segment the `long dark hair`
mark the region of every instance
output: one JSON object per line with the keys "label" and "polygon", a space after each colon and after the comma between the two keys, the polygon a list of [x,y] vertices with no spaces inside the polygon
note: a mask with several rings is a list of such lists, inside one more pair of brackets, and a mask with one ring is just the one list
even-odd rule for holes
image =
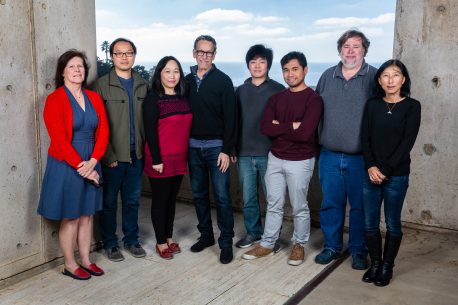
{"label": "long dark hair", "polygon": [[405,97],[410,96],[410,92],[411,80],[407,69],[405,65],[399,60],[395,59],[391,59],[383,63],[379,68],[375,76],[373,91],[373,96],[380,98],[385,97],[385,92],[381,86],[378,81],[382,73],[390,66],[394,66],[398,67],[401,71],[402,75],[405,77],[405,81],[401,87],[400,92],[401,97]]}
{"label": "long dark hair", "polygon": [[181,97],[186,96],[187,92],[187,88],[185,80],[183,71],[180,63],[175,57],[171,56],[164,56],[158,63],[155,69],[152,79],[152,87],[151,87],[154,92],[160,96],[162,96],[165,94],[164,89],[161,82],[161,73],[163,69],[164,69],[168,62],[172,60],[176,62],[178,66],[180,75],[180,79],[178,83],[174,88],[176,95]]}
{"label": "long dark hair", "polygon": [[78,57],[82,59],[85,71],[84,76],[84,80],[82,84],[82,88],[86,86],[90,66],[89,66],[87,58],[84,52],[74,49],[70,49],[64,53],[58,58],[56,71],[55,76],[55,86],[56,88],[60,87],[64,85],[64,81],[63,74],[65,68],[69,61],[75,57]]}

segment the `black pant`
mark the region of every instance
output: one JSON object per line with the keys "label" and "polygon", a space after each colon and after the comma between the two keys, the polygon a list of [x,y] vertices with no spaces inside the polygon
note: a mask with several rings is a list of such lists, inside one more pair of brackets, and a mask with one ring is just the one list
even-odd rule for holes
{"label": "black pant", "polygon": [[167,238],[172,238],[176,204],[176,198],[182,181],[183,175],[178,175],[176,176],[161,178],[149,178],[152,194],[151,217],[156,236],[157,244],[162,244],[166,243]]}

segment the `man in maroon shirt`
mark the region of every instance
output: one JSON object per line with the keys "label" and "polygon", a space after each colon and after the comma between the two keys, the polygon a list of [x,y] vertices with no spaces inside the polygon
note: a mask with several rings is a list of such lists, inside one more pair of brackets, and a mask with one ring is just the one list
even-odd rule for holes
{"label": "man in maroon shirt", "polygon": [[304,247],[310,236],[310,214],[307,199],[308,186],[313,172],[315,161],[315,156],[318,152],[317,127],[321,117],[323,106],[322,98],[304,83],[304,78],[308,71],[306,58],[302,52],[290,52],[281,59],[284,80],[288,84],[289,88],[272,96],[265,109],[261,123],[261,132],[272,139],[272,146],[268,158],[268,163],[265,178],[267,193],[267,209],[264,232],[260,244],[253,249],[243,254],[242,259],[254,259],[274,254],[273,248],[282,224],[286,187],[288,188],[294,221],[294,232],[292,238],[293,245],[289,259],[288,264],[296,266],[301,264],[304,260]]}

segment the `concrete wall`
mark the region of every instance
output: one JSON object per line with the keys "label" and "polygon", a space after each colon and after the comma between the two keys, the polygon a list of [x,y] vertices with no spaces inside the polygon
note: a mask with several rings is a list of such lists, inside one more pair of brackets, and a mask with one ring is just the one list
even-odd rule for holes
{"label": "concrete wall", "polygon": [[[68,1],[50,0],[34,1],[0,0],[0,64],[2,71],[0,75],[0,153],[0,169],[0,233],[0,281],[4,279],[54,259],[59,256],[57,233],[58,223],[44,221],[36,213],[39,196],[42,173],[46,163],[47,149],[49,141],[42,117],[42,112],[46,96],[54,90],[53,79],[58,56],[71,47],[86,51],[91,65],[96,66],[95,1]],[[95,77],[95,68],[90,75]]]}
{"label": "concrete wall", "polygon": [[412,154],[411,179],[403,214],[404,221],[425,226],[437,227],[458,230],[458,160],[457,156],[458,148],[458,105],[457,101],[458,91],[458,0],[398,0],[396,14],[394,57],[403,61],[409,69],[412,81],[412,96],[420,101],[422,105],[422,118],[420,131]]}

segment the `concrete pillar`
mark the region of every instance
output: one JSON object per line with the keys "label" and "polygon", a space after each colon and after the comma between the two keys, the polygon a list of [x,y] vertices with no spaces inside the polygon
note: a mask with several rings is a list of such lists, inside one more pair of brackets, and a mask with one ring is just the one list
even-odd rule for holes
{"label": "concrete pillar", "polygon": [[90,73],[91,77],[95,77],[96,58],[95,1],[64,1],[50,0],[32,1],[0,0],[0,64],[2,71],[0,75],[0,151],[1,158],[0,167],[0,246],[0,287],[3,279],[54,259],[60,255],[58,250],[57,223],[42,220],[36,213],[43,171],[45,166],[49,140],[42,118],[42,112],[46,96],[54,90],[53,80],[58,56],[71,47],[85,51],[93,68]]}
{"label": "concrete pillar", "polygon": [[402,217],[405,222],[427,226],[458,230],[458,160],[457,156],[458,148],[458,105],[457,101],[458,91],[458,65],[457,61],[458,51],[458,2],[454,0],[398,0],[397,5],[395,30],[394,57],[403,61],[408,68],[412,81],[412,97],[418,99],[422,105],[422,118],[420,130],[416,143],[411,155],[412,159],[410,183]]}

